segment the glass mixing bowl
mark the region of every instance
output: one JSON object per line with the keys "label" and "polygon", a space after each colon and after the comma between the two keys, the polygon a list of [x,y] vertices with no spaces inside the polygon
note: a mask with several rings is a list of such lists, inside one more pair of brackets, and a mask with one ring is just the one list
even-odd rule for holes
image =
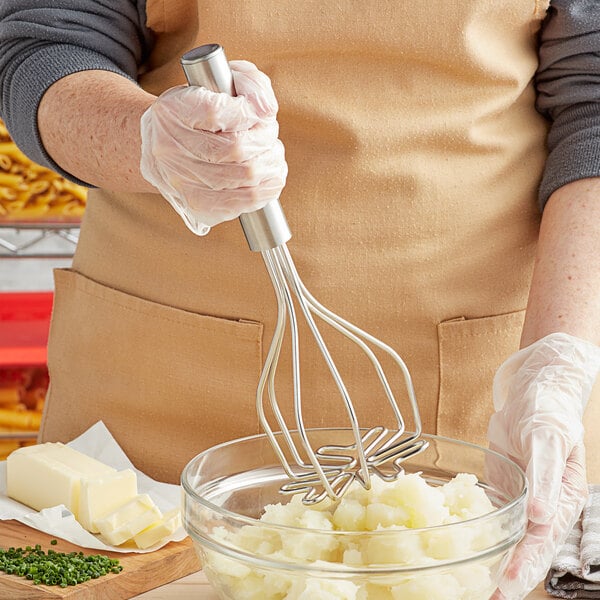
{"label": "glass mixing bowl", "polygon": [[[406,473],[419,473],[432,486],[443,485],[460,473],[473,473],[495,509],[485,515],[446,525],[418,528],[389,528],[372,531],[337,531],[320,527],[320,520],[304,523],[310,528],[279,525],[260,520],[266,505],[291,502],[291,497],[280,493],[279,488],[287,479],[266,437],[259,435],[221,444],[201,453],[189,462],[182,474],[184,497],[184,526],[192,539],[208,579],[221,599],[233,600],[397,600],[402,599],[485,600],[491,597],[516,545],[524,534],[526,526],[526,478],[519,467],[499,454],[472,444],[436,436],[422,436],[430,442],[426,450],[402,463]],[[352,432],[347,429],[317,429],[308,431],[315,446],[352,443]],[[304,508],[296,497],[298,509]],[[321,507],[327,509],[327,499]]]}

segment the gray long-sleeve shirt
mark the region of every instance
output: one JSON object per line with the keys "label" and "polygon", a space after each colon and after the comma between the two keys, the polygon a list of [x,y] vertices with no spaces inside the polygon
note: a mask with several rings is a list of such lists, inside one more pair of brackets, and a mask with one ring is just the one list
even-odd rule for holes
{"label": "gray long-sleeve shirt", "polygon": [[45,151],[37,128],[37,110],[42,97],[47,89],[60,78],[79,71],[94,69],[111,71],[133,80],[137,79],[138,67],[145,59],[151,48],[152,35],[145,25],[146,0],[1,0],[0,5],[0,116],[4,121],[14,141],[33,161],[46,166],[74,181],[85,184],[60,168]]}
{"label": "gray long-sleeve shirt", "polygon": [[[50,85],[62,77],[78,71],[96,69],[112,71],[134,80],[140,66],[151,49],[152,35],[145,25],[145,0],[3,0],[0,4],[0,113],[16,143],[34,160],[76,181],[74,177],[60,168],[43,148],[37,126],[37,110],[42,97]],[[542,209],[551,193],[568,182],[587,177],[600,176],[600,0],[552,0],[549,13],[543,25],[540,42],[540,62],[536,78],[538,93],[538,110],[553,122],[548,138],[549,154],[539,192],[540,205]]]}

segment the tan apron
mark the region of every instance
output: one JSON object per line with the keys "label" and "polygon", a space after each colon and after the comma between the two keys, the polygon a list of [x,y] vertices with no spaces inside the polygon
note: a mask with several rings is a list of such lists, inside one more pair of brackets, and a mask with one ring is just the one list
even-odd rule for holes
{"label": "tan apron", "polygon": [[[291,174],[281,199],[293,233],[289,247],[304,283],[323,304],[394,346],[411,369],[426,431],[484,443],[491,402],[491,380],[499,364],[518,347],[539,224],[535,196],[544,158],[545,123],[535,110],[531,80],[536,67],[536,34],[548,1],[520,0],[499,3],[477,0],[339,2],[270,0],[237,0],[226,2],[148,0],[148,24],[157,33],[157,46],[141,84],[154,94],[183,81],[178,56],[196,44],[222,42],[230,59],[251,59],[271,77],[280,103],[280,123]],[[192,235],[161,196],[91,192],[73,268],[56,272],[56,298],[49,351],[51,387],[40,438],[68,440],[101,418],[138,467],[157,478],[176,481],[187,459],[217,442],[258,432],[254,392],[276,317],[274,295],[260,255],[249,251],[238,222],[223,223],[202,239]],[[341,401],[307,332],[302,332],[302,388],[307,425],[347,425]],[[325,333],[365,424],[385,423],[390,417],[369,364],[341,338]],[[289,410],[289,360],[282,360],[278,377],[281,403]]]}

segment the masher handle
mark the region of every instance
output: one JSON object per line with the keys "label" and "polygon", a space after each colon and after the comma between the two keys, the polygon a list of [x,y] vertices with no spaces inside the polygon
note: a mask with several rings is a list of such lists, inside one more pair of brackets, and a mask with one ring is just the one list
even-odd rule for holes
{"label": "masher handle", "polygon": [[[215,92],[221,92],[235,97],[236,93],[232,73],[223,49],[219,44],[206,44],[193,49],[182,56],[181,63],[189,85],[201,86]],[[247,241],[251,250],[260,252],[274,248],[287,242],[291,237],[291,232],[282,208],[278,199],[274,199],[261,209],[253,212],[240,215],[239,219]]]}

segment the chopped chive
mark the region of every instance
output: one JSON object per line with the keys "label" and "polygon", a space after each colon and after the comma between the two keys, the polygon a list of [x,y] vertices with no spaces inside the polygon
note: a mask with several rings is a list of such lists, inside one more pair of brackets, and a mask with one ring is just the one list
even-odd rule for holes
{"label": "chopped chive", "polygon": [[[85,555],[81,552],[62,553],[49,549],[46,553],[38,543],[35,547],[0,549],[0,570],[8,574],[14,574],[26,578],[35,584],[56,585],[63,587],[80,583],[111,573],[120,573],[123,568],[117,559],[112,559],[104,555]],[[50,540],[52,545],[56,544],[58,540]]]}

